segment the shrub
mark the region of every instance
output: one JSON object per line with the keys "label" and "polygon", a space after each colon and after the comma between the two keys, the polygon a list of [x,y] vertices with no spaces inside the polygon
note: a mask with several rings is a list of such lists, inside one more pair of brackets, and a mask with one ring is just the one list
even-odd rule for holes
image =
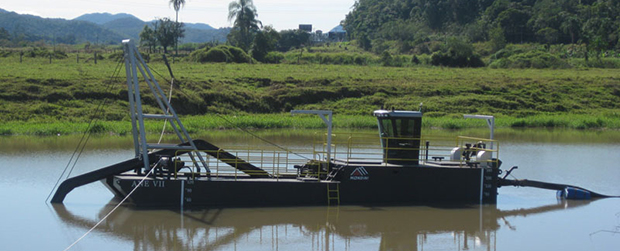
{"label": "shrub", "polygon": [[284,59],[284,55],[282,53],[273,51],[268,53],[267,53],[264,59],[264,63],[278,64]]}
{"label": "shrub", "polygon": [[230,46],[224,45],[219,45],[212,48],[206,48],[194,51],[190,55],[190,60],[203,63],[206,62],[224,62],[245,63],[249,63],[253,62],[251,57],[247,53],[241,49],[237,47]]}
{"label": "shrub", "polygon": [[203,62],[228,62],[233,58],[232,54],[228,51],[221,48],[216,47],[209,50],[205,53]]}
{"label": "shrub", "polygon": [[215,48],[219,47],[223,49],[224,48],[225,48],[229,51],[232,56],[232,61],[236,63],[252,63],[252,58],[244,51],[241,48],[237,47],[221,45],[222,46],[216,46]]}
{"label": "shrub", "polygon": [[7,57],[11,55],[12,53],[12,51],[4,50],[0,50],[0,57]]}
{"label": "shrub", "polygon": [[457,38],[451,38],[447,41],[447,45],[442,50],[434,52],[431,57],[431,64],[437,66],[462,67],[480,67],[484,66],[484,62],[481,60],[480,56],[474,53],[472,45],[461,40]]}
{"label": "shrub", "polygon": [[416,55],[414,55],[411,60],[411,63],[414,64],[420,64],[420,61]]}
{"label": "shrub", "polygon": [[492,62],[490,65],[491,68],[535,68],[539,69],[546,68],[567,68],[570,66],[568,64],[557,56],[551,54],[547,52],[540,50],[536,50],[523,53],[519,53],[506,57],[504,56],[498,60]]}
{"label": "shrub", "polygon": [[33,58],[36,57],[45,57],[49,55],[49,53],[47,49],[38,47],[33,47],[32,49],[24,53],[24,56]]}
{"label": "shrub", "polygon": [[477,54],[473,54],[468,57],[450,51],[448,52],[436,52],[432,54],[431,59],[431,64],[437,66],[460,67],[483,67],[485,64]]}
{"label": "shrub", "polygon": [[[116,52],[109,55],[108,58],[109,59],[116,62],[123,59],[124,57],[124,52],[120,51],[121,52]],[[145,61],[150,61],[150,54],[146,54],[142,52],[140,52],[140,54]],[[99,60],[103,60],[104,58],[99,52],[97,55],[97,59]]]}
{"label": "shrub", "polygon": [[388,51],[383,51],[383,53],[381,55],[381,62],[383,66],[391,66],[393,62],[392,63],[393,59],[391,55]]}

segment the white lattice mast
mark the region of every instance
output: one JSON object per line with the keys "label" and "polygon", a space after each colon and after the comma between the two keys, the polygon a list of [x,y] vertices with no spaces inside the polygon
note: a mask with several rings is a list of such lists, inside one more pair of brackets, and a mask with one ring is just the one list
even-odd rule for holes
{"label": "white lattice mast", "polygon": [[[145,169],[149,167],[149,161],[148,156],[149,150],[160,149],[170,149],[187,150],[190,157],[194,163],[195,167],[203,167],[209,173],[210,171],[202,155],[198,151],[192,139],[183,125],[174,109],[168,101],[168,99],[149,69],[132,40],[123,40],[124,54],[127,78],[128,96],[129,101],[135,152],[135,156],[143,160]],[[187,146],[153,143],[147,143],[146,138],[146,132],[144,122],[145,117],[147,119],[158,119],[167,120],[182,144],[187,142]],[[138,73],[139,71],[154,97],[163,114],[143,114]]]}

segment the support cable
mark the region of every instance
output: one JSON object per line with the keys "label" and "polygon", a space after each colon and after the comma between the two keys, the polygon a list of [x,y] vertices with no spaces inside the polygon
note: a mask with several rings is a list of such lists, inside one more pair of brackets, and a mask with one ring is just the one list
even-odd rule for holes
{"label": "support cable", "polygon": [[[160,137],[158,141],[158,144],[160,144],[163,138],[165,131],[165,129],[167,125],[168,119],[164,120],[164,123]],[[170,82],[170,86],[168,98],[168,103],[172,102],[171,101],[172,92],[174,83],[174,78],[172,78],[172,80]],[[166,111],[166,113],[169,113],[169,106]]]}
{"label": "support cable", "polygon": [[[66,166],[48,195],[45,201],[47,202],[65,174],[67,173],[65,180],[68,178],[75,167],[77,163],[77,161],[81,155],[92,133],[91,129],[94,123],[97,119],[97,115],[108,100],[105,98],[97,107],[86,129],[76,147]],[[122,60],[119,61],[111,77],[109,78],[106,93],[110,92],[113,85],[113,79],[116,78],[119,73]],[[67,171],[70,165],[71,169],[70,168],[68,173]],[[72,161],[73,165],[71,166]]]}
{"label": "support cable", "polygon": [[[163,59],[169,71],[170,76],[171,76],[169,92],[168,99],[168,104],[171,104],[172,93],[175,79],[171,68],[165,55],[164,53],[163,58]],[[160,144],[163,138],[168,120],[164,120],[164,124],[162,130],[158,143],[159,144]],[[170,112],[170,106],[168,106],[166,110],[166,114]]]}
{"label": "support cable", "polygon": [[[266,143],[276,147],[277,148],[287,152],[295,155],[306,160],[313,160],[300,154],[292,151],[288,149],[270,141],[263,138],[247,130],[236,125],[221,115],[219,114],[214,114],[226,122],[233,127],[254,137]],[[167,80],[167,78],[149,66],[149,69],[157,75],[165,80]],[[179,88],[179,92],[185,95],[187,95],[181,88],[177,85]]]}
{"label": "support cable", "polygon": [[251,135],[251,136],[255,137],[264,142],[282,150],[288,153],[290,153],[307,160],[313,160],[309,158],[297,153],[290,150],[275,143],[265,139],[249,131],[248,130],[235,125],[235,124],[230,121],[223,116],[219,114],[215,115],[225,121],[233,127],[234,127],[241,131]]}
{"label": "support cable", "polygon": [[152,173],[155,168],[151,168],[151,169],[140,181],[119,203],[107,214],[98,222],[90,229],[74,242],[65,249],[63,250],[66,251],[70,249],[89,234],[104,221],[133,194],[134,191],[138,189],[148,176]]}

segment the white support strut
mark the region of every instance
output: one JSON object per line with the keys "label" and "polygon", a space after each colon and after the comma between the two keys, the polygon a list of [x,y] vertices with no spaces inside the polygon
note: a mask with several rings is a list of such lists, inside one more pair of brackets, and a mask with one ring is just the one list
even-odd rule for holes
{"label": "white support strut", "polygon": [[[331,161],[331,153],[332,131],[332,111],[324,110],[291,110],[291,114],[312,114],[319,115],[324,122],[327,126],[327,144],[326,149],[327,147],[326,160],[327,162]],[[327,114],[327,118],[325,117]]]}

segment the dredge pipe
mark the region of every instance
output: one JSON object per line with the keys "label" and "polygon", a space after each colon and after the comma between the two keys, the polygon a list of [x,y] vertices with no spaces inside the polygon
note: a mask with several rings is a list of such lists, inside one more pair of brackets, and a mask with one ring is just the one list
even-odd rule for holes
{"label": "dredge pipe", "polygon": [[592,191],[587,189],[576,186],[564,184],[551,183],[533,180],[523,179],[517,179],[513,180],[503,178],[505,179],[499,179],[498,187],[505,186],[528,187],[532,187],[551,190],[563,190],[567,188],[575,188],[580,189],[586,191],[590,193],[592,198],[616,198],[620,197],[620,196],[611,196],[598,193]]}

